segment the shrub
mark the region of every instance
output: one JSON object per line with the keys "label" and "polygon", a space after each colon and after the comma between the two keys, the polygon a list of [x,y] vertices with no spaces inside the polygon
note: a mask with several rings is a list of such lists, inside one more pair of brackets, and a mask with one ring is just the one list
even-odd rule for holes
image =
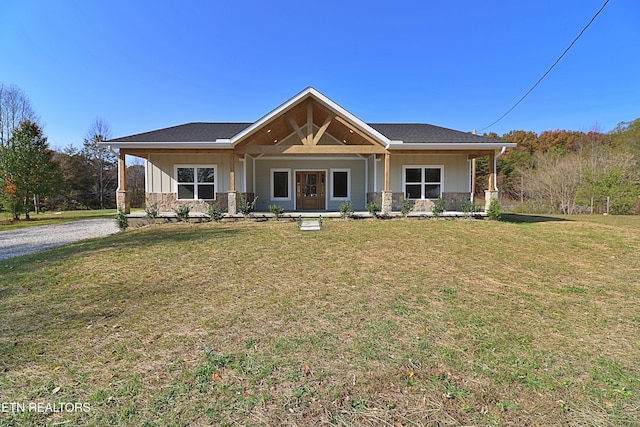
{"label": "shrub", "polygon": [[440,197],[435,201],[433,203],[432,212],[434,216],[440,216],[445,210],[445,204],[444,200]]}
{"label": "shrub", "polygon": [[118,210],[118,211],[115,218],[117,223],[118,228],[123,231],[127,229],[128,227],[128,219],[126,215],[123,210]]}
{"label": "shrub", "polygon": [[191,208],[189,205],[180,205],[175,211],[179,220],[182,221],[188,222],[189,220],[189,215]]}
{"label": "shrub", "polygon": [[208,205],[207,212],[208,215],[211,220],[216,222],[221,221],[224,215],[223,209],[217,201],[214,201]]}
{"label": "shrub", "polygon": [[488,208],[487,213],[489,219],[499,221],[501,218],[500,205],[498,199],[492,199]]}
{"label": "shrub", "polygon": [[276,219],[277,220],[281,217],[284,212],[284,208],[276,204],[274,204],[269,206],[270,211],[274,216]]}
{"label": "shrub", "polygon": [[413,208],[414,207],[414,203],[412,200],[408,199],[404,199],[404,200],[401,207],[401,213],[405,218]]}
{"label": "shrub", "polygon": [[469,217],[480,210],[480,206],[477,203],[469,201],[464,201],[462,204],[462,210],[465,215]]}
{"label": "shrub", "polygon": [[147,219],[152,220],[156,219],[159,213],[157,202],[153,204],[147,206],[145,210]]}
{"label": "shrub", "polygon": [[372,216],[376,216],[378,212],[382,211],[381,210],[381,206],[376,203],[375,203],[371,202],[373,203],[369,203],[365,206],[368,211]]}
{"label": "shrub", "polygon": [[246,195],[241,195],[238,204],[238,210],[245,218],[249,216],[254,210],[256,202],[258,198],[257,196],[253,198],[253,199],[250,203],[245,196]]}
{"label": "shrub", "polygon": [[346,219],[350,217],[354,212],[353,203],[349,200],[341,202],[341,203],[339,207],[339,210],[341,218]]}

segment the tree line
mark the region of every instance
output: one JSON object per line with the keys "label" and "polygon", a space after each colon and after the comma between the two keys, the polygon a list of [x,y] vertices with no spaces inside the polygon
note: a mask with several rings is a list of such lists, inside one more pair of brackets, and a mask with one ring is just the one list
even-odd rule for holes
{"label": "tree line", "polygon": [[[7,86],[0,83],[0,208],[11,213],[12,218],[18,219],[23,215],[28,219],[31,213],[44,210],[98,209],[115,208],[115,193],[117,186],[117,158],[115,154],[97,143],[111,138],[110,128],[104,119],[96,118],[89,128],[80,149],[70,145],[62,149],[51,149],[27,95],[15,85]],[[138,163],[127,168],[127,182],[133,206],[142,206],[144,202],[144,167]]]}
{"label": "tree line", "polygon": [[[531,131],[515,130],[502,135],[491,133],[484,136],[518,144],[517,148],[509,150],[497,160],[498,185],[503,206],[510,205],[519,211],[533,213],[559,213],[568,214],[589,213],[640,214],[640,118],[633,121],[619,123],[613,131],[606,133],[595,130],[586,132],[563,130],[544,131],[539,134]],[[478,160],[478,185],[475,190],[481,194],[488,180],[489,166],[486,158]]]}

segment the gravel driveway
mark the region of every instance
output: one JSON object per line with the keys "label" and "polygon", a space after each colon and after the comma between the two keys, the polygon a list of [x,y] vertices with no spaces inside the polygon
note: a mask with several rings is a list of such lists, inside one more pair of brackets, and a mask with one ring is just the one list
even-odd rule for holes
{"label": "gravel driveway", "polygon": [[32,253],[86,239],[106,236],[118,232],[118,228],[114,219],[89,219],[52,225],[38,226],[0,232],[0,260],[7,259],[18,256]]}

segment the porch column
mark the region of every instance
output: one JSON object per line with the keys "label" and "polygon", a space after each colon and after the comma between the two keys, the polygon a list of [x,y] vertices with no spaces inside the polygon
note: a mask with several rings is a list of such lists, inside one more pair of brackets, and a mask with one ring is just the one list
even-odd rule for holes
{"label": "porch column", "polygon": [[237,195],[235,187],[235,154],[232,153],[230,156],[230,186],[229,190],[227,194],[228,200],[227,199],[228,213],[231,215],[235,215],[237,212]]}
{"label": "porch column", "polygon": [[390,187],[390,154],[385,152],[384,157],[384,189],[382,190],[381,201],[381,212],[383,215],[387,215],[391,213],[392,209],[392,193]]}
{"label": "porch column", "polygon": [[126,154],[121,150],[119,151],[118,168],[118,188],[116,194],[116,201],[117,209],[127,214],[131,213],[130,212],[130,203],[126,186],[126,177],[127,173],[126,168]]}
{"label": "porch column", "polygon": [[498,198],[498,192],[496,188],[496,156],[494,151],[489,154],[489,164],[490,170],[488,182],[488,187],[485,191],[485,211],[488,211],[491,201]]}
{"label": "porch column", "polygon": [[476,163],[476,159],[475,157],[470,161],[472,161],[471,168],[471,181],[470,202],[474,203],[475,199],[476,179],[476,171],[477,167]]}
{"label": "porch column", "polygon": [[236,191],[235,186],[235,154],[231,154],[230,157],[230,192],[234,192]]}

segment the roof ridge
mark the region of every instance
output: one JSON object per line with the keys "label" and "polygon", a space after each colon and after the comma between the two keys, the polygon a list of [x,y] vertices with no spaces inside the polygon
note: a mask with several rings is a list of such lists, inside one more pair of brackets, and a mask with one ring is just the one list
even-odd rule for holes
{"label": "roof ridge", "polygon": [[193,124],[251,124],[254,122],[242,121],[196,121],[194,122],[190,122],[184,123],[180,125],[172,126],[173,127],[186,125]]}

